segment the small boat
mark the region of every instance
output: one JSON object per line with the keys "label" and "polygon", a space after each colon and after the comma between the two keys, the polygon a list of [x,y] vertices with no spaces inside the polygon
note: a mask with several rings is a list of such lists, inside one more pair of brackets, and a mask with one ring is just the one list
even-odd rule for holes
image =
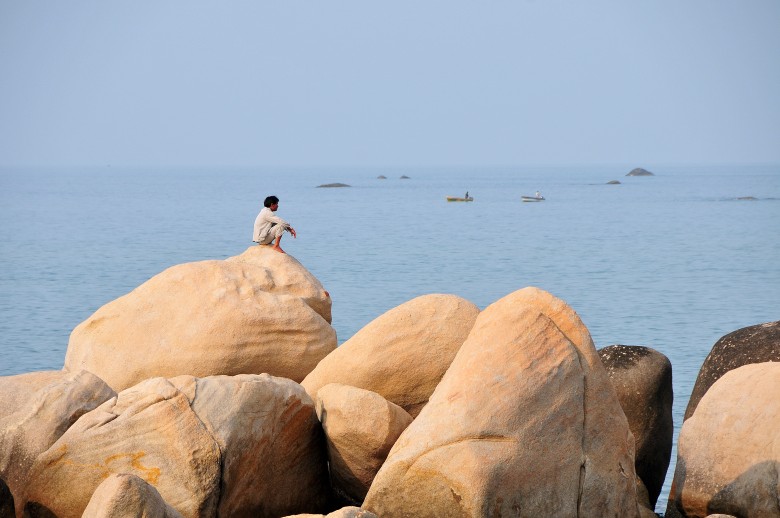
{"label": "small boat", "polygon": [[543,201],[546,199],[542,196],[521,196],[521,200],[524,202],[538,202]]}
{"label": "small boat", "polygon": [[446,199],[449,202],[473,202],[475,198],[468,196],[470,197],[463,197],[447,196]]}

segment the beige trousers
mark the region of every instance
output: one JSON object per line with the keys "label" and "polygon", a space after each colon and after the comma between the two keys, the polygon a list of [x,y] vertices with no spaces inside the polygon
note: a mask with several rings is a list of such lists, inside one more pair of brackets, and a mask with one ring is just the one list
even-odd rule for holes
{"label": "beige trousers", "polygon": [[278,224],[273,224],[269,230],[265,237],[261,238],[261,240],[256,242],[261,245],[271,244],[277,237],[281,236],[284,231],[283,226]]}

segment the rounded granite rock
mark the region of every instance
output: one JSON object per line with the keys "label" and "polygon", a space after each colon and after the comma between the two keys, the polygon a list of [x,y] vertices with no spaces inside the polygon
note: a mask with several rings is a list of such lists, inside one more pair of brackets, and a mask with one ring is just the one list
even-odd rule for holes
{"label": "rounded granite rock", "polygon": [[777,482],[780,469],[780,379],[780,362],[766,362],[747,365],[731,370],[718,379],[702,397],[694,413],[683,423],[678,442],[678,456],[671,493],[665,516],[703,517],[716,513],[748,517],[780,517],[780,487]]}
{"label": "rounded granite rock", "polygon": [[365,326],[321,361],[301,383],[314,401],[317,397],[317,390],[330,383],[338,383],[373,391],[401,407],[414,417],[420,412],[469,333],[479,312],[476,305],[458,296],[443,294],[430,294],[415,298],[388,311]]}
{"label": "rounded granite rock", "polygon": [[65,357],[65,369],[71,371],[85,369],[96,374],[118,392],[148,378],[184,375],[205,376],[267,373],[300,382],[321,360],[337,346],[336,332],[331,325],[331,299],[319,281],[291,255],[279,253],[263,246],[252,246],[240,255],[224,260],[201,261],[174,266],[155,276],[126,295],[106,304],[73,330]]}
{"label": "rounded granite rock", "polygon": [[700,369],[685,412],[684,420],[688,419],[694,413],[699,402],[704,395],[715,382],[727,372],[745,365],[772,361],[780,363],[780,321],[759,324],[739,329],[720,338],[714,345]]}
{"label": "rounded granite rock", "polygon": [[339,384],[328,384],[320,389],[317,395],[316,410],[326,436],[331,483],[338,495],[344,497],[350,503],[361,505],[377,472],[384,462],[391,448],[401,434],[412,421],[412,417],[400,407],[371,391]]}
{"label": "rounded granite rock", "polygon": [[[29,479],[30,470],[37,457],[44,452],[53,444],[81,417],[117,394],[102,380],[93,374],[83,370],[78,372],[56,371],[57,376],[50,379],[50,372],[14,376],[16,383],[9,384],[17,389],[24,387],[18,399],[20,404],[11,406],[16,411],[0,418],[0,476],[17,503],[23,502]],[[51,381],[33,393],[31,400],[26,398],[29,385],[46,379]],[[2,387],[8,389],[9,383]]]}
{"label": "rounded granite rock", "polygon": [[480,313],[468,337],[428,403],[395,444],[371,486],[363,507],[380,516],[448,517],[453,516],[585,516],[632,518],[639,516],[633,460],[633,440],[616,395],[585,326],[568,304],[539,289],[526,287],[499,300]]}
{"label": "rounded granite rock", "polygon": [[181,514],[165,502],[155,487],[134,474],[113,474],[104,480],[97,488],[93,494],[81,518],[113,518],[124,517],[155,518],[182,518]]}
{"label": "rounded granite rock", "polygon": [[321,427],[312,402],[301,386],[291,380],[262,374],[233,376],[153,378],[125,390],[85,415],[69,428],[51,447],[36,458],[28,474],[29,480],[21,505],[30,516],[53,516],[75,518],[82,516],[98,486],[111,475],[125,474],[134,475],[153,486],[165,502],[185,517],[208,516],[280,516],[326,508],[329,495],[326,457]]}
{"label": "rounded granite rock", "polygon": [[599,355],[605,366],[635,439],[635,464],[637,475],[642,481],[647,491],[650,508],[654,508],[662,488],[670,461],[673,442],[673,427],[672,406],[673,402],[672,365],[667,357],[654,349],[641,346],[613,345],[598,350]]}

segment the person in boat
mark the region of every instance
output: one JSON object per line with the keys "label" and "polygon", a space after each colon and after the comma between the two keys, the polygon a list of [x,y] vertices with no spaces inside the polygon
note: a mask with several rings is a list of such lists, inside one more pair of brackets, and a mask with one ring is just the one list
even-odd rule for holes
{"label": "person in boat", "polygon": [[542,198],[542,196],[540,192],[540,191],[537,190],[535,193],[535,198],[540,199]]}
{"label": "person in boat", "polygon": [[465,197],[463,198],[468,199],[469,197],[469,192],[467,191],[466,190]]}
{"label": "person in boat", "polygon": [[264,203],[264,207],[260,212],[255,220],[253,234],[253,241],[259,245],[270,245],[273,243],[272,249],[281,253],[285,253],[280,246],[280,242],[284,231],[288,231],[295,239],[297,237],[296,232],[290,224],[281,218],[275,215],[279,205],[279,199],[273,195],[265,198]]}

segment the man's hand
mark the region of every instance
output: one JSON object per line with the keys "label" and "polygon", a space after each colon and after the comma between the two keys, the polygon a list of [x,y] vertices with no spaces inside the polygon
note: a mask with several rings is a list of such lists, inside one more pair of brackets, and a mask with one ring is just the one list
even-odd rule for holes
{"label": "man's hand", "polygon": [[296,232],[293,227],[290,226],[289,229],[289,231],[294,238],[298,237],[297,236]]}

